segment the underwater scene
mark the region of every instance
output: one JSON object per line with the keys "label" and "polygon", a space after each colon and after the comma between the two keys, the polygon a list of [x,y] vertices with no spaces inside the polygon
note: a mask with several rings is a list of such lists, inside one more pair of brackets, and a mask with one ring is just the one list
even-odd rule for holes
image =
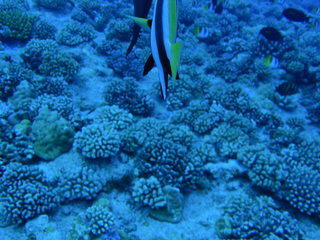
{"label": "underwater scene", "polygon": [[320,0],[314,0],[46,0],[0,0],[0,240],[287,240],[320,240]]}

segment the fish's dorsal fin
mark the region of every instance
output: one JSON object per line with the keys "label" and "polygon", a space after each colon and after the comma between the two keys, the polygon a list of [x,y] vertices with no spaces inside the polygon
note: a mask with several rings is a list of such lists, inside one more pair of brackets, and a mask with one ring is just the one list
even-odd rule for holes
{"label": "fish's dorsal fin", "polygon": [[177,42],[172,44],[171,44],[170,48],[171,52],[170,66],[173,80],[177,79],[177,74],[179,66],[181,54],[181,51],[183,46],[183,42]]}
{"label": "fish's dorsal fin", "polygon": [[139,25],[139,26],[145,30],[149,31],[151,29],[152,21],[151,19],[142,18],[131,16],[128,17],[132,18],[135,22],[135,23]]}
{"label": "fish's dorsal fin", "polygon": [[154,66],[155,62],[153,57],[151,53],[147,60],[144,66],[143,76],[147,75],[149,72]]}

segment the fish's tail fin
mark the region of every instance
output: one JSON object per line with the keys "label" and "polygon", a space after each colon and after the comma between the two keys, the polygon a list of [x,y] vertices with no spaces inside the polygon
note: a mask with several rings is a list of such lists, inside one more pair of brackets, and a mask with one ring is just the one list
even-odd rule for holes
{"label": "fish's tail fin", "polygon": [[136,44],[139,37],[140,26],[135,23],[133,29],[133,35],[130,43],[127,49],[126,54],[126,58],[129,55],[133,48],[135,44]]}
{"label": "fish's tail fin", "polygon": [[171,70],[172,78],[173,82],[176,78],[177,79],[178,70],[180,62],[181,52],[183,46],[183,42],[177,42],[170,45],[172,46],[170,48],[171,52],[170,66]]}

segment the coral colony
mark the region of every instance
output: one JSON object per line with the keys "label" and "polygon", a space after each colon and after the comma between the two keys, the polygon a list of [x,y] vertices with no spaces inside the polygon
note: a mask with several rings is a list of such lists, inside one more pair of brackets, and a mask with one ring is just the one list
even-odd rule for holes
{"label": "coral colony", "polygon": [[320,240],[320,56],[320,2],[313,0],[259,0],[0,0],[0,240],[224,240]]}

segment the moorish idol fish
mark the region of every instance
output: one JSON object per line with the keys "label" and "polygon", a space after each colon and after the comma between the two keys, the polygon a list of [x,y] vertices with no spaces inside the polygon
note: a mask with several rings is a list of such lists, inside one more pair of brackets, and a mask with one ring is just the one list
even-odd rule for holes
{"label": "moorish idol fish", "polygon": [[286,8],[288,9],[284,9],[282,13],[284,17],[285,17],[289,20],[297,22],[309,22],[311,18],[302,11],[297,9],[291,8]]}
{"label": "moorish idol fish", "polygon": [[272,27],[265,27],[260,30],[260,34],[266,38],[267,40],[272,41],[281,41],[283,38],[282,34],[276,29]]}
{"label": "moorish idol fish", "polygon": [[[134,6],[134,17],[141,18],[146,18],[148,14],[151,7],[152,1],[153,0],[133,0]],[[126,56],[131,52],[139,37],[139,35],[141,27],[136,23],[134,23],[132,37],[130,44],[128,47],[126,54]]]}
{"label": "moorish idol fish", "polygon": [[[153,68],[154,64],[157,66],[159,74],[161,95],[164,100],[166,99],[167,95],[168,82],[169,74],[173,80],[178,79],[178,68],[180,60],[181,51],[183,43],[176,41],[177,35],[177,0],[156,0],[154,13],[152,21],[151,30],[151,47],[152,53],[149,57],[144,67],[143,75],[145,75]],[[141,25],[143,21],[138,19]],[[145,20],[144,24],[149,23]]]}

